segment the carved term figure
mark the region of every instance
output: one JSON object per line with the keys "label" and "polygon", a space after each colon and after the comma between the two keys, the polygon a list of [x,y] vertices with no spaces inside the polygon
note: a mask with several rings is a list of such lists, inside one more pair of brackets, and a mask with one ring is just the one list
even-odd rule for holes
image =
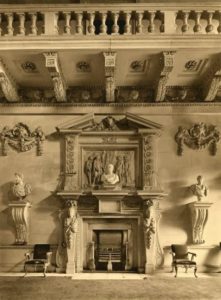
{"label": "carved term figure", "polygon": [[12,187],[12,191],[13,195],[15,195],[18,200],[24,200],[28,194],[29,195],[31,192],[31,188],[30,184],[28,184],[24,183],[24,179],[23,174],[19,173],[15,173],[15,180]]}
{"label": "carved term figure", "polygon": [[152,239],[152,235],[155,234],[155,225],[154,212],[153,201],[151,200],[147,200],[145,204],[146,204],[145,206],[144,215],[144,219],[143,223],[144,229],[145,243],[147,248],[149,249],[151,246]]}
{"label": "carved term figure", "polygon": [[207,187],[203,184],[203,178],[200,174],[197,178],[197,183],[191,186],[191,190],[193,194],[193,195],[197,196],[198,201],[202,201],[202,199],[206,196],[207,196],[208,191]]}
{"label": "carved term figure", "polygon": [[72,246],[75,246],[75,242],[77,230],[77,209],[75,205],[71,205],[68,210],[68,216],[69,217],[65,218],[64,225],[64,231],[65,241],[68,248],[72,248]]}
{"label": "carved term figure", "polygon": [[102,179],[101,179],[104,184],[108,184],[113,185],[119,182],[120,180],[119,181],[119,176],[113,172],[114,170],[114,165],[112,164],[108,164],[107,171],[108,172],[102,175]]}

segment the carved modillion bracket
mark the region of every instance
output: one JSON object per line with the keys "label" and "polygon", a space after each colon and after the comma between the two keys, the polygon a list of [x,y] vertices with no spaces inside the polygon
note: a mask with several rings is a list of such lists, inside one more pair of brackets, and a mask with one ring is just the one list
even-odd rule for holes
{"label": "carved modillion bracket", "polygon": [[30,203],[21,201],[16,201],[18,202],[13,202],[8,205],[11,209],[11,214],[15,228],[15,244],[18,245],[23,245],[28,243],[29,215],[29,209],[32,205]]}
{"label": "carved modillion bracket", "polygon": [[221,85],[221,68],[218,69],[220,70],[216,70],[210,77],[204,85],[204,89],[203,91],[204,97],[204,101],[208,101],[207,102],[213,101],[216,97],[218,91]]}
{"label": "carved modillion bracket", "polygon": [[116,87],[115,82],[115,76],[116,58],[116,52],[103,52],[104,57],[105,71],[105,84],[106,98],[106,102],[115,102],[115,91]]}
{"label": "carved modillion bracket", "polygon": [[65,102],[66,100],[66,85],[62,72],[59,62],[58,56],[56,52],[46,52],[48,53],[44,53],[46,65],[46,67],[48,70],[52,79],[54,88],[55,96],[58,102]]}
{"label": "carved modillion bracket", "polygon": [[209,210],[210,206],[214,203],[209,202],[199,201],[198,202],[194,202],[189,204],[188,205],[190,209],[191,214],[192,226],[192,240],[193,244],[204,244],[205,242],[204,234],[204,230],[208,220],[209,212]]}
{"label": "carved modillion bracket", "polygon": [[164,101],[165,96],[166,92],[166,88],[169,77],[169,75],[172,71],[174,66],[174,56],[176,52],[174,51],[165,51],[163,52],[162,53],[161,61],[162,63],[162,67],[157,84],[155,92],[155,100],[156,102],[160,102]]}
{"label": "carved modillion bracket", "polygon": [[21,99],[20,98],[18,94],[17,85],[15,81],[12,77],[7,69],[4,64],[2,60],[0,58],[0,82],[3,93],[8,102],[17,102]]}

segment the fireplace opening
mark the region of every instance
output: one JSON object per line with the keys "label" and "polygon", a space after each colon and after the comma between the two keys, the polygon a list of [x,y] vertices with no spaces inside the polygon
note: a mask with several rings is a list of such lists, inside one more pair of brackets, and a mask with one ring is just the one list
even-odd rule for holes
{"label": "fireplace opening", "polygon": [[125,235],[123,230],[94,230],[95,254],[95,266],[96,270],[111,271],[124,271],[126,266],[127,258],[127,244],[124,237]]}

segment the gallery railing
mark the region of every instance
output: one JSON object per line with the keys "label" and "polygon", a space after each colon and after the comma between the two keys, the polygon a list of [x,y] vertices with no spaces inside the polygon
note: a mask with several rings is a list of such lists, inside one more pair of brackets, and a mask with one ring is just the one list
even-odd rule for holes
{"label": "gallery railing", "polygon": [[19,5],[1,5],[0,10],[0,34],[1,38],[9,38],[23,36],[62,36],[66,37],[69,36],[73,37],[82,36],[111,36],[127,35],[146,36],[152,34],[158,35],[175,34],[179,35],[188,34],[221,34],[221,4],[199,5],[192,5],[185,3],[180,3],[175,6],[171,4],[149,3],[151,4],[117,4],[105,5],[101,4],[67,5],[56,5]]}

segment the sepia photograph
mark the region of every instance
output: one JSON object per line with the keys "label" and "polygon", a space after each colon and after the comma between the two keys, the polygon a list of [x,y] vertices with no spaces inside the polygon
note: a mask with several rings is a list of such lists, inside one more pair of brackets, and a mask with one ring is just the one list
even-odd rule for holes
{"label": "sepia photograph", "polygon": [[4,0],[0,0],[0,300],[221,300],[221,38],[221,0]]}

